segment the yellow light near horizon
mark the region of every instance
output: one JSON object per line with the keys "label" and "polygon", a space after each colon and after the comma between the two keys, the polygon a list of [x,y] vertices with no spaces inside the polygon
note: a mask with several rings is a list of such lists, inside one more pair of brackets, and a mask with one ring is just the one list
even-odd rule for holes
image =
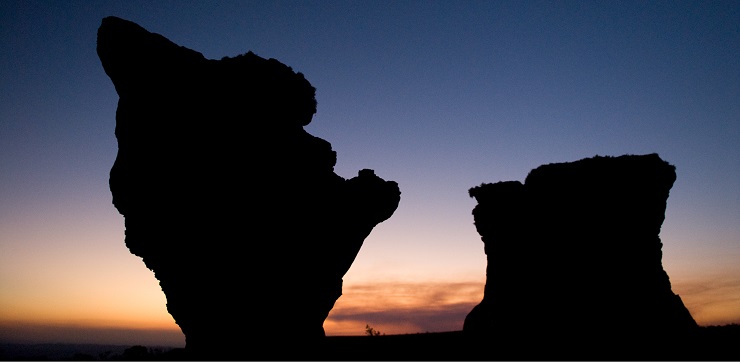
{"label": "yellow light near horizon", "polygon": [[149,310],[133,308],[123,305],[124,301],[117,303],[112,303],[101,298],[87,299],[63,298],[59,297],[52,300],[37,300],[21,299],[11,303],[3,303],[3,307],[8,308],[9,312],[3,314],[1,319],[54,323],[82,323],[90,325],[102,326],[106,325],[131,326],[162,327],[172,323],[172,321]]}
{"label": "yellow light near horizon", "polygon": [[698,324],[703,326],[732,324],[733,323],[740,324],[740,276],[725,275],[721,276],[686,279],[672,279],[672,290],[681,297],[685,305]]}
{"label": "yellow light near horizon", "polygon": [[74,252],[67,249],[51,247],[15,260],[7,260],[1,267],[0,283],[3,289],[0,295],[0,322],[7,321],[62,325],[81,325],[93,327],[115,327],[157,329],[179,329],[166,309],[166,299],[153,274],[138,257],[132,255],[122,246],[117,244],[115,250],[102,250],[106,258],[90,258],[78,250]]}
{"label": "yellow light near horizon", "polygon": [[77,295],[54,294],[48,298],[38,295],[25,295],[12,300],[0,299],[0,322],[5,321],[27,322],[37,324],[86,326],[91,327],[119,327],[145,329],[179,329],[171,316],[166,310],[166,301],[162,293],[148,293],[144,291],[135,295],[131,295],[127,298],[119,298],[115,295],[99,295],[92,297],[82,298]]}

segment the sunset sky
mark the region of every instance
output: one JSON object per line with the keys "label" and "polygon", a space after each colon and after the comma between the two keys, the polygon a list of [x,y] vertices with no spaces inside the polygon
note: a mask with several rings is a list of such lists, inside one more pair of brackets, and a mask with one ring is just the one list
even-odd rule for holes
{"label": "sunset sky", "polygon": [[267,1],[4,1],[0,1],[0,341],[184,345],[184,337],[165,308],[166,299],[152,273],[124,245],[124,220],[111,203],[107,176],[116,156],[115,115],[118,97],[96,54],[96,33],[103,17],[114,14],[215,60],[252,51],[265,58],[275,58],[304,74],[317,90],[318,111],[306,131],[330,142],[338,155],[337,174],[350,179],[362,168],[372,168],[380,178],[397,181],[403,194],[395,215],[375,228],[344,279],[344,293],[324,324],[328,335],[363,334],[366,323],[387,334],[460,330],[466,313],[482,298],[487,260],[470,212],[475,204],[466,191],[484,182],[524,179],[530,170],[542,164],[573,161],[590,156],[656,153],[676,167],[678,178],[671,191],[662,231],[663,263],[673,287],[701,326],[740,322],[740,1]]}

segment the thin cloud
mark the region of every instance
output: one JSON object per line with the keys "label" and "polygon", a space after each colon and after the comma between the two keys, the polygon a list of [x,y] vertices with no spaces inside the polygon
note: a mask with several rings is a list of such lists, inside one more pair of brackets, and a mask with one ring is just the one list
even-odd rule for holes
{"label": "thin cloud", "polygon": [[365,325],[369,324],[378,330],[393,334],[450,331],[461,330],[465,317],[482,298],[483,292],[483,284],[479,282],[438,283],[387,282],[383,283],[346,286],[343,294],[328,317],[325,327],[327,335],[363,334]]}
{"label": "thin cloud", "polygon": [[[482,300],[484,283],[479,282],[437,283],[384,282],[386,283],[351,285],[345,286],[343,296],[337,301],[324,326],[328,335],[362,335],[366,325],[389,334],[435,332],[461,330],[465,318],[472,308]],[[721,325],[740,322],[740,278],[726,277],[673,281],[673,291],[679,295],[699,325]]]}

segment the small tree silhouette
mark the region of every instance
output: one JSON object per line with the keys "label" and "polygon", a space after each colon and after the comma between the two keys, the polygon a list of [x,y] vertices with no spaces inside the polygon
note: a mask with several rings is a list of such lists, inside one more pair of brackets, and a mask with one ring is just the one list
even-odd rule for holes
{"label": "small tree silhouette", "polygon": [[365,334],[368,336],[374,337],[375,336],[380,336],[381,334],[381,332],[376,330],[368,325],[367,323],[365,329]]}

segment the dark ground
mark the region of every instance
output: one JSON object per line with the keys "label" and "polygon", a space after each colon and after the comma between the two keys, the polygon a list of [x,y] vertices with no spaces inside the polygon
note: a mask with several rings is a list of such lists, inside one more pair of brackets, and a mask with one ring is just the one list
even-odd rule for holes
{"label": "dark ground", "polygon": [[[451,332],[373,336],[327,337],[318,353],[311,355],[302,353],[300,347],[277,347],[279,351],[293,351],[292,357],[283,358],[279,356],[257,356],[257,360],[382,360],[565,360],[667,360],[706,361],[719,360],[740,361],[740,325],[702,327],[697,335],[688,340],[676,341],[662,341],[656,336],[657,344],[645,345],[629,345],[617,343],[600,346],[593,343],[572,343],[575,348],[558,345],[536,345],[524,343],[516,344],[508,342],[504,345],[490,339],[478,342],[472,341],[460,332]],[[0,360],[193,360],[183,348],[108,345],[62,344],[18,344],[0,343]],[[198,358],[208,360],[222,358]],[[245,350],[250,347],[245,344]]]}

